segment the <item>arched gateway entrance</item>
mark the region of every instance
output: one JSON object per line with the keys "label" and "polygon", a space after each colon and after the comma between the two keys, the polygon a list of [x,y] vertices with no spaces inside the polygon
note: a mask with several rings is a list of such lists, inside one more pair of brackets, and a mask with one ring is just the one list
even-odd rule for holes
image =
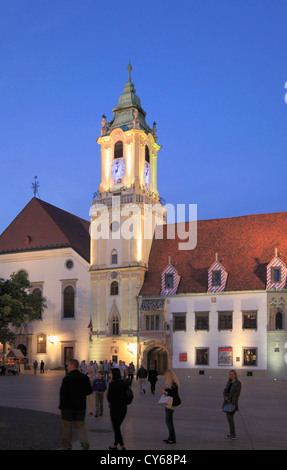
{"label": "arched gateway entrance", "polygon": [[148,371],[152,366],[157,370],[158,374],[162,375],[169,367],[169,362],[167,349],[161,345],[150,345],[150,346],[146,348],[143,354],[144,363],[146,364]]}

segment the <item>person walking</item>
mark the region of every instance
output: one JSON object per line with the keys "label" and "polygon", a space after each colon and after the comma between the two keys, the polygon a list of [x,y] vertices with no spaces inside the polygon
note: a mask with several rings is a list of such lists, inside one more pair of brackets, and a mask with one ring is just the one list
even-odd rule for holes
{"label": "person walking", "polygon": [[41,360],[40,367],[40,373],[44,373],[44,362],[45,361]]}
{"label": "person walking", "polygon": [[229,433],[226,437],[230,439],[235,439],[236,437],[234,418],[236,411],[238,411],[238,406],[239,398],[241,391],[241,383],[238,379],[237,374],[234,369],[229,372],[229,377],[226,385],[223,392],[224,401],[223,403],[223,407],[228,404],[234,405],[234,410],[226,412],[227,419],[229,426]]}
{"label": "person walking", "polygon": [[148,374],[147,370],[145,369],[143,365],[140,365],[142,366],[138,369],[136,379],[139,380],[139,384],[140,394],[142,394],[142,391],[145,395],[146,391],[146,381]]}
{"label": "person walking", "polygon": [[168,396],[173,397],[173,402],[171,408],[165,407],[165,418],[167,427],[169,432],[168,439],[162,440],[167,444],[176,444],[176,437],[173,420],[173,414],[176,406],[181,404],[180,396],[179,398],[178,391],[180,385],[179,381],[175,373],[171,370],[167,370],[164,374],[166,383],[166,389],[160,388],[163,394]]}
{"label": "person walking", "polygon": [[38,364],[37,360],[34,360],[33,364],[34,374],[35,375],[36,375],[38,366]]}
{"label": "person walking", "polygon": [[108,383],[109,377],[110,364],[109,364],[107,360],[105,360],[103,364],[103,374],[106,381],[106,383]]}
{"label": "person walking", "polygon": [[103,375],[102,371],[98,371],[97,375],[93,383],[93,389],[95,392],[95,404],[96,406],[95,417],[102,416],[103,414],[104,393],[107,388],[107,384],[106,380],[103,376]]}
{"label": "person walking", "polygon": [[107,399],[109,403],[110,409],[110,415],[113,428],[114,432],[114,444],[109,446],[109,449],[117,450],[119,444],[122,450],[126,450],[121,432],[121,425],[126,415],[127,411],[127,391],[128,385],[123,379],[122,381],[120,370],[117,368],[112,368],[112,378],[109,384],[107,395]]}
{"label": "person walking", "polygon": [[150,383],[151,389],[151,393],[154,394],[155,392],[155,385],[158,379],[158,374],[156,370],[152,365],[151,367],[148,374],[148,380]]}
{"label": "person walking", "polygon": [[63,450],[68,450],[72,449],[72,429],[74,424],[81,446],[85,450],[89,450],[89,445],[88,436],[85,424],[86,404],[87,398],[92,392],[92,388],[88,376],[79,371],[79,362],[75,359],[70,359],[67,364],[67,375],[63,378],[60,390],[60,398],[59,409],[61,410],[62,430],[62,446]]}
{"label": "person walking", "polygon": [[128,379],[131,386],[134,378],[135,368],[135,367],[133,363],[134,362],[131,362],[128,367]]}

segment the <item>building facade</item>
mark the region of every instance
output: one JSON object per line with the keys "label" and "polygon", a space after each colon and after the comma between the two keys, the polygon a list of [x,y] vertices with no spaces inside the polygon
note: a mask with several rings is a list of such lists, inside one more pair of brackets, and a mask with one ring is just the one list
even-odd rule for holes
{"label": "building facade", "polygon": [[[39,364],[43,359],[46,369],[63,368],[66,361],[73,356],[87,358],[89,354],[90,291],[89,266],[89,223],[38,199],[33,198],[0,237],[0,277],[7,280],[13,272],[26,271],[31,285],[31,291],[45,298],[47,307],[40,312],[38,319],[15,330],[16,338],[13,348],[20,349],[24,356],[26,365],[31,366],[36,359]],[[0,359],[7,355],[13,347],[8,345],[2,345]]]}
{"label": "building facade", "polygon": [[14,348],[22,349],[29,364],[36,358],[39,362],[43,359],[48,368],[62,367],[68,358],[74,356],[81,360],[121,360],[138,366],[143,362],[148,368],[153,364],[161,374],[168,366],[188,374],[216,374],[234,368],[244,374],[287,378],[286,350],[287,342],[286,300],[287,230],[287,213],[264,214],[186,223],[184,233],[194,241],[183,245],[179,224],[166,224],[166,210],[158,191],[157,157],[160,149],[155,122],[151,128],[146,122],[146,116],[131,80],[130,64],[128,80],[109,123],[104,115],[98,143],[100,147],[101,169],[98,192],[90,207],[90,221],[85,221],[34,197],[0,237],[0,277],[7,278],[14,272],[26,270],[33,290],[47,298],[47,308],[39,315],[39,319],[18,330]]}

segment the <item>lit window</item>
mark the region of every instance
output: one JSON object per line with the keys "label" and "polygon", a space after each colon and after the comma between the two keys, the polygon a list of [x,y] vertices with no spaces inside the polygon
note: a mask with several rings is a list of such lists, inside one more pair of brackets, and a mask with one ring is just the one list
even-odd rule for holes
{"label": "lit window", "polygon": [[37,337],[37,353],[46,353],[46,335],[42,334],[39,334]]}
{"label": "lit window", "polygon": [[249,312],[243,312],[243,324],[242,328],[245,329],[257,329],[257,313],[256,311],[253,311]]}
{"label": "lit window", "polygon": [[246,366],[256,366],[257,364],[257,349],[255,348],[244,348],[243,351],[243,365]]}

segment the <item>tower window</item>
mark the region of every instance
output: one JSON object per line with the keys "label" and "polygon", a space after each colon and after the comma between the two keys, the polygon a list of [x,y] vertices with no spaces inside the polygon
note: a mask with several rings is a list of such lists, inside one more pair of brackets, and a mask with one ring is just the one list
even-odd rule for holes
{"label": "tower window", "polygon": [[117,281],[113,281],[111,284],[110,293],[112,295],[118,295],[119,292],[118,283]]}
{"label": "tower window", "polygon": [[146,144],[145,149],[145,161],[149,163],[150,163],[150,154],[148,146]]}
{"label": "tower window", "polygon": [[111,254],[111,264],[117,264],[118,262],[118,258],[117,251],[115,250],[113,250]]}
{"label": "tower window", "polygon": [[123,142],[121,141],[117,141],[114,147],[114,159],[123,157]]}

